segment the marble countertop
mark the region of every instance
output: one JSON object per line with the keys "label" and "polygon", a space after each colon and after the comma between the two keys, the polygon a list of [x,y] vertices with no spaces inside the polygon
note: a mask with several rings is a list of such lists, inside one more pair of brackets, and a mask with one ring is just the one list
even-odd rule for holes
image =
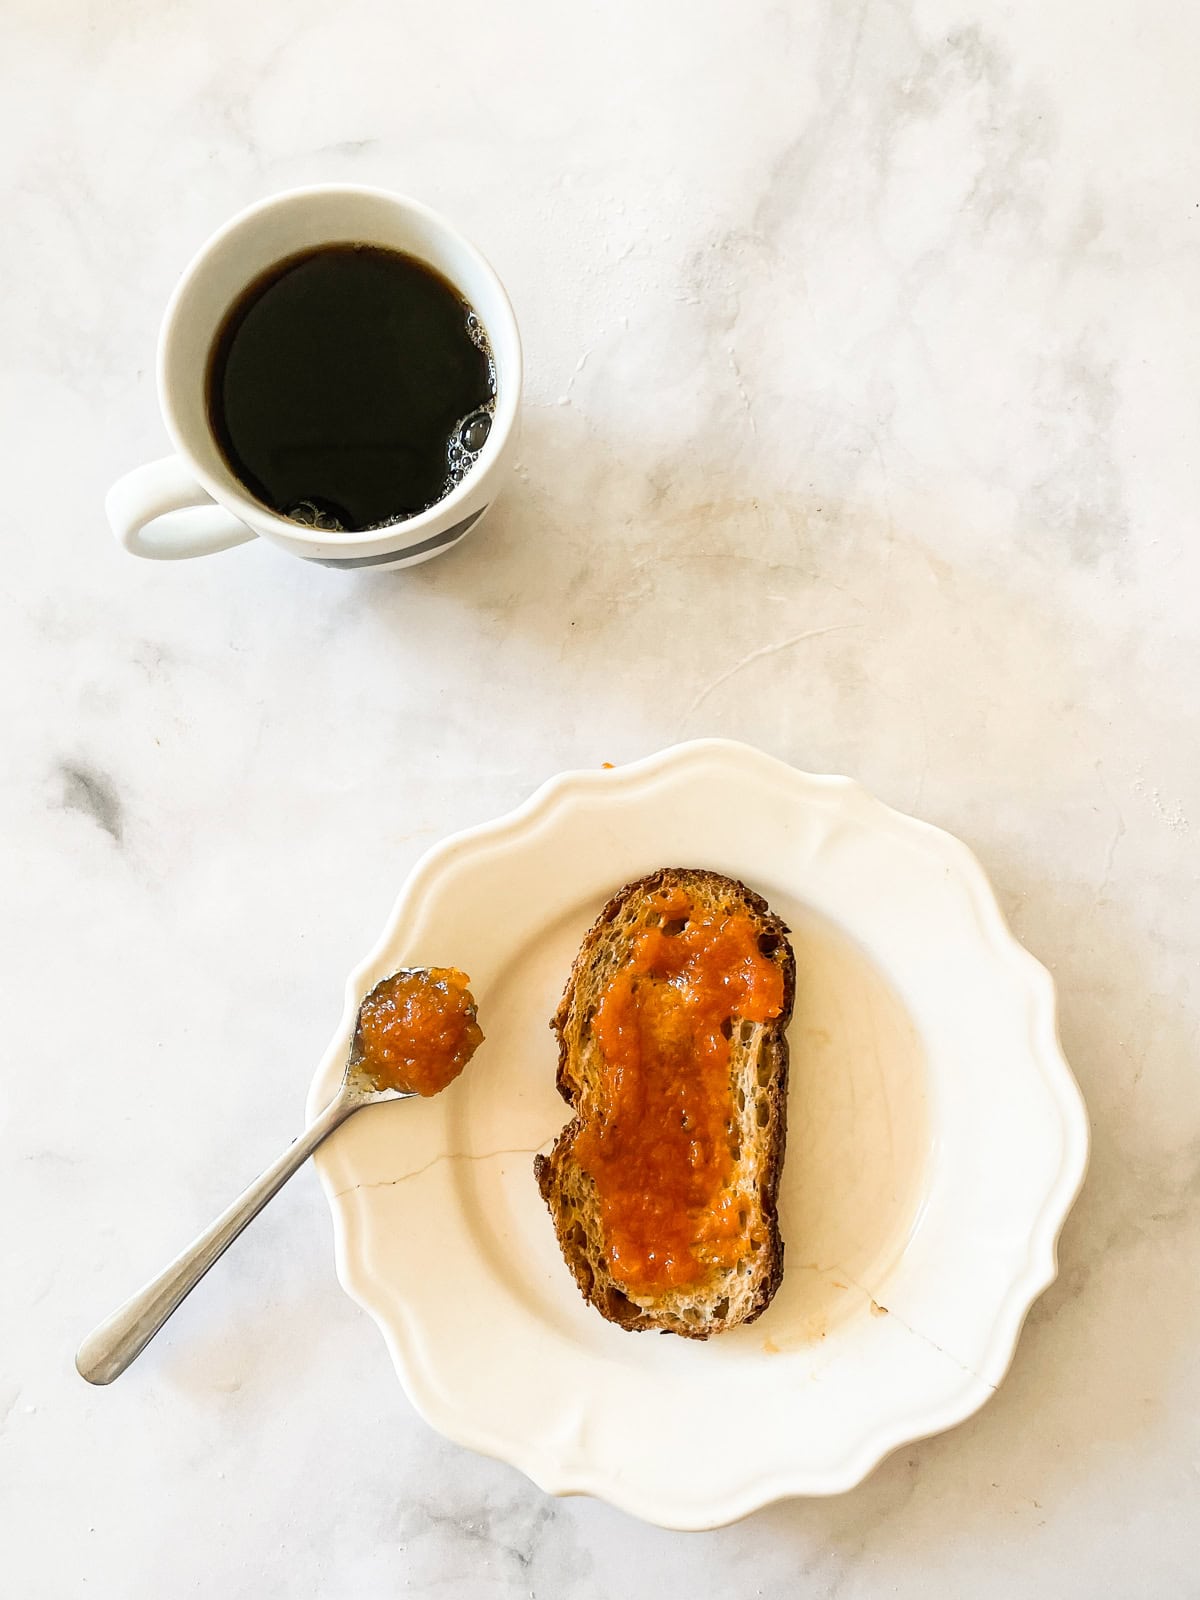
{"label": "marble countertop", "polygon": [[[442,1596],[594,1600],[630,1594],[772,1597],[1196,1595],[1194,1524],[1200,1498],[1200,1110],[1197,1087],[1200,588],[1196,464],[1200,456],[1200,132],[1194,7],[945,0],[462,5],[11,0],[0,21],[2,427],[8,551],[0,604],[2,999],[8,1064],[0,1082],[0,1181],[6,1314],[0,1321],[0,1501],[6,1590],[15,1600]],[[741,737],[810,770],[851,772],[886,799],[959,833],[980,853],[1018,934],[1058,975],[1065,1045],[1094,1118],[1093,1171],[1062,1240],[1062,1277],[1033,1311],[1010,1376],[991,1405],[954,1433],[904,1449],[844,1498],[782,1504],[711,1535],[665,1534],[589,1501],[548,1501],[515,1471],[450,1446],[416,1418],[374,1329],[335,1284],[327,1207],[306,1172],[245,1236],[131,1373],[110,1390],[89,1390],[71,1369],[78,1337],[217,1210],[296,1130],[309,1077],[339,1015],[344,975],[374,940],[407,868],[433,839],[509,808],[556,769],[625,760],[702,733]],[[519,467],[489,522],[455,553],[407,574],[332,574],[256,545],[190,564],[139,563],[108,538],[101,499],[116,474],[166,449],[152,385],[155,327],[177,272],[225,216],[269,191],[317,180],[378,182],[435,203],[479,241],[508,284],[526,337],[528,384]]]}

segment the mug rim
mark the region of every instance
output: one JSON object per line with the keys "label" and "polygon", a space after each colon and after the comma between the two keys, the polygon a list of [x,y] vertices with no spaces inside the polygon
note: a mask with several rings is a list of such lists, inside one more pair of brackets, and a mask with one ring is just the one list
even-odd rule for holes
{"label": "mug rim", "polygon": [[[156,354],[156,378],[160,408],[169,437],[191,473],[210,496],[254,531],[280,541],[362,554],[389,549],[399,553],[437,533],[446,522],[455,523],[505,448],[517,420],[523,373],[523,356],[517,320],[503,282],[483,253],[440,212],[411,197],[375,185],[322,183],[295,187],[264,197],[239,211],[208,236],[185,267],[170,296],[161,321]],[[431,506],[409,518],[367,529],[342,532],[312,528],[286,518],[252,496],[229,467],[220,479],[197,460],[177,417],[168,370],[168,346],[180,305],[216,247],[254,218],[287,202],[333,194],[362,196],[385,201],[421,218],[435,230],[452,238],[491,283],[512,344],[514,370],[502,380],[497,369],[496,400],[492,426],[478,457],[454,488]],[[460,283],[450,278],[454,288],[470,303]]]}

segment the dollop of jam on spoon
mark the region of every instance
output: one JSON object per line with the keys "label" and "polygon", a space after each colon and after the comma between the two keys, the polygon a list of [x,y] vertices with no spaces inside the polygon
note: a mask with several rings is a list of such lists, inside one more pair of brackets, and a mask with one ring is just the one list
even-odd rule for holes
{"label": "dollop of jam on spoon", "polygon": [[437,1094],[457,1078],[484,1038],[466,974],[455,968],[403,969],[378,983],[361,1003],[348,1071],[373,1089],[389,1089],[427,1097]]}

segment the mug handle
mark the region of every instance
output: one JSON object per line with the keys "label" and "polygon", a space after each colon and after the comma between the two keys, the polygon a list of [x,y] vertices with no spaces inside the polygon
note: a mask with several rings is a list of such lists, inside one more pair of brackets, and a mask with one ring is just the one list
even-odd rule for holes
{"label": "mug handle", "polygon": [[113,533],[123,548],[135,555],[151,559],[183,559],[217,553],[256,538],[255,532],[215,503],[210,495],[196,482],[178,456],[170,456],[134,469],[116,482],[106,496],[105,509]]}

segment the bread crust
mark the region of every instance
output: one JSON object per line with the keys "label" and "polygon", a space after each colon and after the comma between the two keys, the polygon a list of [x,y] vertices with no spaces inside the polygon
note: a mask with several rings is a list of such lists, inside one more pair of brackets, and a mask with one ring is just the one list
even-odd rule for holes
{"label": "bread crust", "polygon": [[[534,1169],[539,1188],[550,1212],[562,1254],[584,1298],[607,1319],[630,1331],[657,1330],[699,1340],[755,1320],[767,1308],[783,1277],[784,1245],[778,1227],[777,1200],[785,1153],[788,1056],[786,1029],[795,1001],[795,963],[785,924],[758,894],[739,881],[705,869],[667,867],[625,885],[613,895],[583,939],[551,1026],[560,1045],[556,1079],[558,1091],[575,1114],[562,1130],[549,1154],[535,1156]],[[764,1239],[748,1282],[739,1281],[709,1304],[679,1304],[680,1290],[656,1298],[629,1296],[608,1275],[598,1215],[590,1214],[589,1191],[594,1196],[592,1181],[574,1159],[574,1143],[584,1124],[579,1114],[586,1071],[586,1024],[575,1017],[581,994],[589,994],[597,963],[612,958],[613,926],[633,907],[663,889],[685,891],[699,904],[750,915],[762,938],[777,940],[771,952],[783,973],[783,1004],[778,1018],[756,1026],[753,1050],[742,1063],[742,1072],[754,1067],[753,1108],[767,1130],[746,1170],[758,1208],[752,1224]],[[765,1085],[757,1082],[763,1065],[767,1068]]]}

